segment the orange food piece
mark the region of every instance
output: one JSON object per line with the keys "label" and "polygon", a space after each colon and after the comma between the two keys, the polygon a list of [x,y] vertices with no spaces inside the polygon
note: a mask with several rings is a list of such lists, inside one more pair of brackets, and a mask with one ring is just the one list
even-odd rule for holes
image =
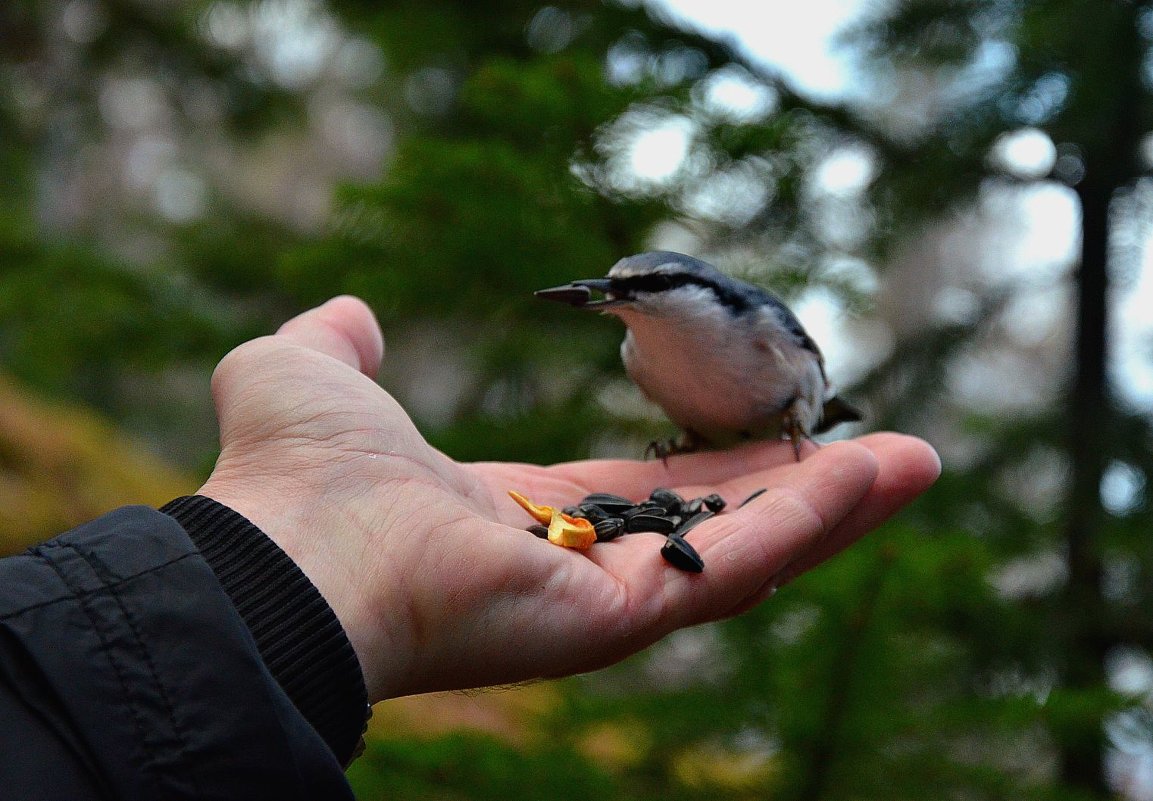
{"label": "orange food piece", "polygon": [[540,523],[544,525],[550,525],[556,510],[549,506],[539,506],[533,503],[523,495],[513,490],[509,490],[508,494],[515,502],[523,508],[535,519]]}
{"label": "orange food piece", "polygon": [[513,490],[509,490],[508,495],[540,523],[548,526],[548,540],[554,544],[569,548],[588,549],[596,540],[595,528],[592,523],[584,518],[570,516],[552,507],[544,505],[537,505],[521,494]]}
{"label": "orange food piece", "polygon": [[566,547],[580,549],[587,549],[597,540],[594,526],[589,520],[582,518],[575,518],[557,511],[549,524],[548,539],[552,543]]}

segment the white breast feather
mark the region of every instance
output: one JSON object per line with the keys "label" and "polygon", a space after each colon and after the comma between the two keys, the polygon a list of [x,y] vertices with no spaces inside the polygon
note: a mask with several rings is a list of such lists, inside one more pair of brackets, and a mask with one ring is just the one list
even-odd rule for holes
{"label": "white breast feather", "polygon": [[[826,388],[819,364],[811,352],[764,334],[774,328],[765,320],[749,315],[734,319],[716,304],[696,301],[686,292],[674,324],[623,307],[618,313],[630,328],[621,347],[622,360],[630,377],[650,400],[660,406],[672,422],[718,444],[749,436],[775,436],[779,431],[781,411],[798,397],[801,426],[809,432],[818,424]],[[770,308],[760,314],[775,314]]]}

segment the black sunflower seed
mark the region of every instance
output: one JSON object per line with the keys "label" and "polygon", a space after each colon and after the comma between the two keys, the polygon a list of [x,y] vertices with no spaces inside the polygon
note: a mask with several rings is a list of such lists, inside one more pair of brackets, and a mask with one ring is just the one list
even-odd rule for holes
{"label": "black sunflower seed", "polygon": [[700,523],[713,517],[714,513],[706,509],[692,516],[685,519],[674,531],[675,535],[683,537],[689,531]]}
{"label": "black sunflower seed", "polygon": [[599,522],[594,525],[594,530],[596,534],[596,540],[599,542],[605,542],[614,539],[624,533],[624,521],[618,517],[610,517]]}
{"label": "black sunflower seed", "polygon": [[528,527],[527,530],[539,538],[548,538],[548,527],[541,524],[535,524]]}
{"label": "black sunflower seed", "polygon": [[662,557],[673,566],[684,571],[699,573],[703,571],[704,565],[703,560],[694,548],[678,534],[671,534],[665,542],[660,551]]}
{"label": "black sunflower seed", "polygon": [[581,503],[572,514],[572,516],[584,518],[594,523],[602,521],[614,516],[600,506],[592,503]]}
{"label": "black sunflower seed", "polygon": [[701,499],[705,507],[715,513],[720,513],[725,507],[727,505],[725,499],[718,494],[715,493],[705,496]]}
{"label": "black sunflower seed", "polygon": [[649,497],[649,501],[657,504],[666,510],[674,513],[680,509],[684,502],[684,498],[674,491],[670,489],[661,487],[653,490]]}
{"label": "black sunflower seed", "polygon": [[639,515],[666,515],[665,509],[657,504],[646,501],[635,505],[620,514],[626,521],[632,517]]}
{"label": "black sunflower seed", "polygon": [[588,287],[576,286],[569,284],[535,291],[534,295],[545,299],[559,302],[578,307],[585,306],[589,302],[592,292]]}
{"label": "black sunflower seed", "polygon": [[669,517],[661,515],[643,513],[630,516],[625,521],[625,528],[629,533],[646,532],[653,532],[666,534],[674,530],[675,525]]}
{"label": "black sunflower seed", "polygon": [[581,500],[581,504],[592,504],[597,506],[612,514],[618,514],[632,508],[635,504],[630,500],[620,496],[609,493],[594,493],[588,495]]}
{"label": "black sunflower seed", "polygon": [[766,492],[767,492],[767,488],[761,488],[750,495],[743,501],[741,503],[738,508],[742,507]]}

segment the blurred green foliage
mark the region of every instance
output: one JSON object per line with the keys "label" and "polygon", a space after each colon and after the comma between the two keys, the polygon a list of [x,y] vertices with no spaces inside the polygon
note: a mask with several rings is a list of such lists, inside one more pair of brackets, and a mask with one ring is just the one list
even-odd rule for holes
{"label": "blurred green foliage", "polygon": [[[85,401],[186,466],[204,469],[216,446],[206,417],[208,371],[227,348],[340,291],[360,294],[378,311],[390,345],[382,383],[405,403],[428,438],[456,459],[568,460],[596,452],[635,453],[668,428],[605,399],[621,381],[614,322],[531,300],[531,290],[601,273],[617,259],[673,234],[792,299],[824,286],[846,314],[887,323],[892,344],[847,393],[869,405],[871,424],[926,435],[949,456],[941,483],[898,520],[738,620],[681,633],[621,666],[563,683],[564,702],[545,716],[546,742],[515,746],[480,735],[380,736],[350,774],[361,798],[1102,798],[1116,793],[1153,758],[1147,688],[1126,692],[1109,664],[1153,665],[1148,420],[1115,400],[1104,373],[1107,319],[1062,325],[1023,360],[1060,362],[1043,387],[1000,385],[1001,398],[1033,389],[1032,404],[977,404],[962,397],[964,369],[1012,353],[1029,281],[952,279],[949,264],[922,243],[935,231],[952,231],[992,193],[1030,186],[1064,187],[1081,202],[1083,225],[1107,218],[1123,234],[1147,192],[1137,151],[1150,122],[1146,89],[1150,11],[1140,2],[953,0],[887,3],[845,37],[858,53],[862,98],[814,100],[732,45],[676,28],[653,7],[579,0],[550,7],[534,2],[182,2],[177,13],[128,0],[78,0],[68,3],[8,2],[0,11],[0,367],[39,392]],[[673,119],[691,130],[685,163],[665,181],[641,181],[626,168],[632,135]],[[1082,301],[1134,267],[1134,243],[1116,234],[1057,282]],[[1025,175],[992,158],[1005,134],[1041,129],[1055,145],[1051,167]],[[834,153],[857,153],[871,176],[852,198],[814,191],[814,177]],[[590,755],[589,737],[635,731],[630,758],[616,764]],[[1111,469],[1134,487],[1123,507],[1103,510],[1098,486]],[[761,101],[737,112],[711,98],[718,81],[735,81]],[[952,317],[931,312],[941,287],[964,290],[973,308]],[[335,158],[342,132],[378,162]],[[970,237],[962,261],[992,258],[997,278],[1011,272]],[[322,64],[287,45],[320,41],[331,49]],[[328,206],[310,213],[318,185]]]}
{"label": "blurred green foliage", "polygon": [[362,759],[353,765],[349,778],[366,794],[409,799],[491,799],[495,801],[548,798],[560,801],[611,797],[616,787],[612,777],[590,760],[577,756],[560,746],[514,748],[488,736],[464,732],[430,740],[417,738],[374,741]]}

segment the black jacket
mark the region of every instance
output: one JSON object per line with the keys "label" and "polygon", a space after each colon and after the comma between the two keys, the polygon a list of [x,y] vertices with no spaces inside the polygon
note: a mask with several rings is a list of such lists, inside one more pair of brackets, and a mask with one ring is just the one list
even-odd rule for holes
{"label": "black jacket", "polygon": [[138,506],[120,509],[20,555],[0,560],[0,800],[85,801],[89,799],[351,799],[343,772],[362,731],[367,706],[357,658],[331,609],[290,559],[244,518],[206,498],[182,498],[158,511]]}

